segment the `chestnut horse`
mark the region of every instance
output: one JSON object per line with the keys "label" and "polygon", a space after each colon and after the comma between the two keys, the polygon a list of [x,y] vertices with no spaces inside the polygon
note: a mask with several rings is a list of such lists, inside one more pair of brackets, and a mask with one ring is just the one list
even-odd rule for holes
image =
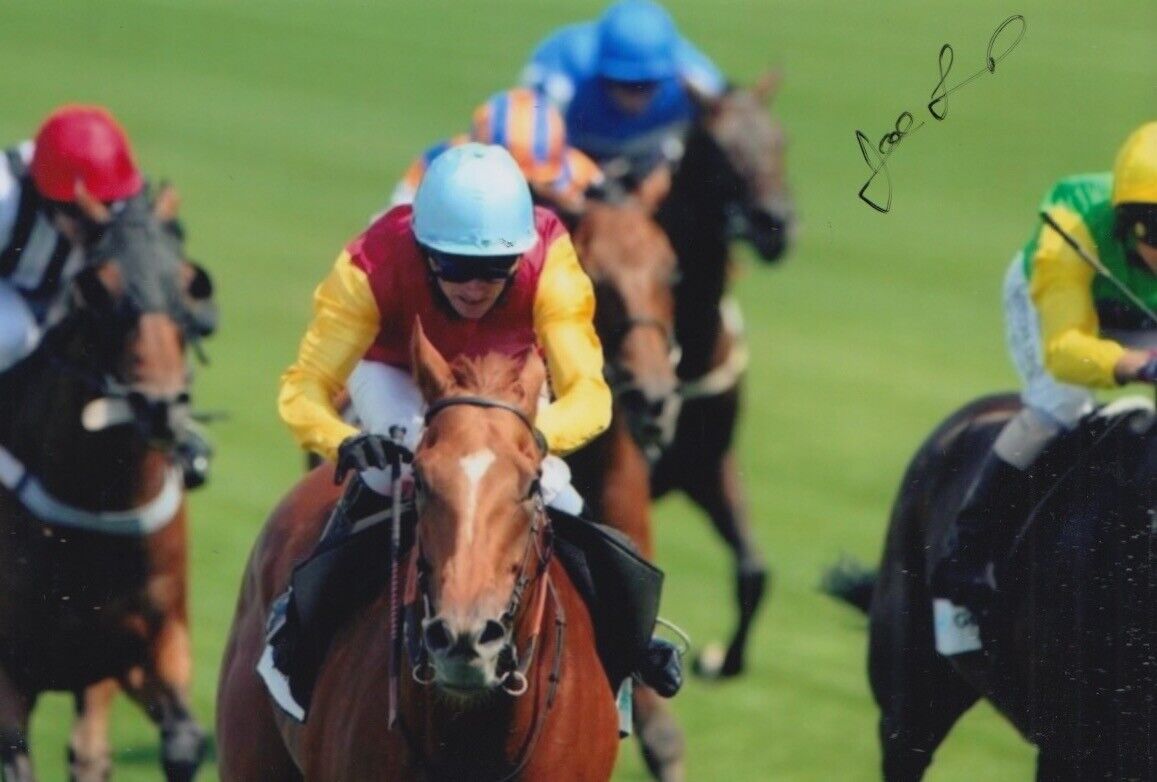
{"label": "chestnut horse", "polygon": [[[653,561],[655,555],[650,508],[650,465],[672,438],[679,405],[675,367],[679,354],[674,338],[674,307],[672,286],[678,278],[674,251],[646,205],[629,201],[614,205],[590,203],[573,233],[581,264],[594,285],[596,300],[596,326],[604,351],[605,371],[614,394],[613,421],[605,433],[568,458],[576,487],[599,520],[628,534],[644,556]],[[636,728],[647,765],[658,779],[682,780],[684,737],[669,706],[649,688],[636,686],[634,703]]]}
{"label": "chestnut horse", "polygon": [[72,282],[70,309],[34,354],[0,380],[0,395],[5,401],[0,428],[0,725],[0,767],[7,782],[30,782],[34,777],[28,754],[28,719],[40,692],[63,689],[76,695],[77,720],[69,746],[73,780],[107,780],[111,764],[107,736],[108,708],[119,686],[141,705],[161,730],[163,770],[168,781],[192,779],[205,751],[204,733],[189,712],[188,697],[191,667],[186,608],[186,515],[182,476],[173,462],[173,448],[189,417],[189,377],[183,348],[197,333],[190,326],[196,306],[188,291],[208,285],[205,275],[181,259],[177,240],[165,233],[161,222],[175,211],[175,196],[166,191],[152,211],[145,195],[132,200],[114,217],[104,205],[81,192],[81,206],[92,221],[105,224],[88,266]]}
{"label": "chestnut horse", "polygon": [[250,556],[217,690],[220,771],[223,780],[320,780],[547,779],[604,780],[611,776],[618,745],[616,709],[596,649],[589,611],[560,563],[551,557],[551,530],[537,480],[541,459],[531,426],[546,369],[535,353],[522,363],[494,353],[481,359],[458,358],[449,366],[417,327],[413,338],[413,367],[428,408],[427,427],[413,461],[419,500],[415,540],[404,562],[413,614],[407,618],[396,701],[391,698],[391,648],[395,648],[389,590],[358,612],[334,640],[317,680],[306,723],[296,723],[272,704],[254,670],[263,646],[263,625],[271,600],[284,588],[294,561],[308,554],[339,494],[326,464],[304,477],[273,513]]}
{"label": "chestnut horse", "polygon": [[747,352],[736,305],[725,297],[730,269],[730,240],[745,238],[765,261],[775,261],[787,248],[793,223],[792,200],[785,181],[785,135],[780,123],[769,115],[768,108],[780,81],[776,73],[766,75],[752,89],[733,89],[719,99],[701,99],[701,117],[687,137],[684,157],[657,215],[677,253],[681,277],[675,291],[675,334],[683,353],[678,369],[683,400],[674,441],[654,467],[651,488],[656,498],[678,488],[705,511],[734,556],[739,621],[724,652],[709,646],[697,661],[697,670],[706,676],[734,676],[743,670],[746,644],[751,624],[764,594],[769,571],[753,536],[733,447]]}
{"label": "chestnut horse", "polygon": [[[922,779],[935,752],[959,717],[984,696],[1038,749],[1038,781],[1149,780],[1157,778],[1157,712],[1152,701],[1157,684],[1153,661],[1157,650],[1157,534],[1152,520],[1157,494],[1157,428],[1152,407],[1126,398],[1112,404],[1050,447],[1030,469],[1029,518],[1003,528],[995,568],[998,597],[980,628],[984,649],[946,657],[936,653],[928,575],[932,564],[943,555],[952,521],[977,470],[1002,427],[1021,405],[1012,394],[980,398],[952,414],[921,444],[902,480],[892,513],[880,568],[868,594],[840,589],[839,578],[829,580],[829,590],[870,612],[869,677],[880,712],[879,733],[886,781],[911,782]],[[858,578],[846,584],[855,587],[870,579]]]}

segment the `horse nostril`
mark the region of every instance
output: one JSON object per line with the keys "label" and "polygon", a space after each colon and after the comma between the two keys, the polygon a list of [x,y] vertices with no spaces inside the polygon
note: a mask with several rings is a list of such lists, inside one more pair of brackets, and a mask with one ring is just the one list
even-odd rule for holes
{"label": "horse nostril", "polygon": [[450,648],[453,641],[447,625],[445,621],[441,619],[436,619],[429,622],[424,629],[423,634],[426,647],[429,652],[434,653],[444,652]]}
{"label": "horse nostril", "polygon": [[664,413],[666,406],[666,399],[660,399],[650,402],[646,413],[653,418],[660,418]]}
{"label": "horse nostril", "polygon": [[495,620],[488,620],[485,624],[479,636],[478,641],[478,645],[488,645],[503,641],[506,635],[505,629],[501,623]]}
{"label": "horse nostril", "polygon": [[632,388],[622,392],[621,397],[622,405],[627,409],[633,411],[638,411],[645,410],[647,405],[645,396],[642,391],[636,388]]}

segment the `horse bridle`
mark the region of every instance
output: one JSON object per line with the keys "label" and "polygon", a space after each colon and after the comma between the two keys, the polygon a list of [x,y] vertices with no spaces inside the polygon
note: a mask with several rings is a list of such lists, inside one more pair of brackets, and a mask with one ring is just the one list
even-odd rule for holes
{"label": "horse bridle", "polygon": [[682,357],[682,350],[676,339],[673,328],[658,317],[651,316],[629,316],[617,325],[606,344],[608,359],[604,368],[604,374],[611,389],[616,394],[633,389],[629,373],[621,367],[620,360],[622,347],[630,333],[637,328],[654,328],[660,331],[668,346],[668,358],[673,368],[677,367]]}
{"label": "horse bridle", "polygon": [[[495,782],[506,782],[518,776],[528,763],[554,701],[561,681],[562,651],[564,646],[566,621],[564,608],[556,590],[547,573],[547,567],[553,554],[553,535],[540,485],[537,481],[532,489],[535,506],[527,541],[509,600],[499,619],[506,637],[506,643],[500,655],[501,689],[515,699],[529,691],[528,672],[536,652],[547,595],[551,596],[554,613],[555,636],[553,661],[544,697],[536,703],[536,714],[533,725],[511,770]],[[433,682],[432,666],[428,660],[424,639],[416,628],[427,621],[432,611],[429,588],[430,567],[421,550],[420,536],[415,535],[414,554],[417,600],[422,615],[415,620],[407,616],[406,631],[413,681],[425,687]],[[428,407],[425,416],[426,425],[440,412],[449,407],[462,405],[505,410],[515,415],[531,432],[538,444],[541,436],[528,415],[516,406],[503,401],[475,395],[462,395],[439,400]],[[538,585],[534,601],[533,626],[528,644],[523,654],[519,657],[514,639],[514,623],[518,616],[527,587],[536,580]],[[428,768],[432,766],[418,742],[399,716],[397,724],[419,764]],[[538,552],[537,562],[531,575],[531,551]]]}
{"label": "horse bridle", "polygon": [[[554,593],[548,579],[542,577],[553,554],[553,533],[549,524],[540,484],[536,481],[531,490],[534,507],[526,544],[511,594],[499,620],[507,640],[499,659],[502,690],[515,697],[525,694],[529,686],[526,675],[534,656],[544,600],[548,590]],[[505,410],[515,415],[538,440],[540,436],[528,415],[516,406],[503,401],[480,396],[462,395],[439,400],[428,407],[424,418],[427,425],[440,412],[452,406],[467,406]],[[514,627],[528,586],[537,580],[538,584],[535,626],[529,644],[520,657],[514,639]],[[416,538],[417,588],[422,613],[421,622],[425,623],[431,615],[429,580],[430,566],[421,549],[420,538]],[[430,664],[426,658],[425,643],[423,639],[419,645],[411,644],[411,648],[419,653],[420,659],[415,661],[412,676],[420,684],[430,684]],[[537,561],[532,564],[532,552],[537,552]]]}

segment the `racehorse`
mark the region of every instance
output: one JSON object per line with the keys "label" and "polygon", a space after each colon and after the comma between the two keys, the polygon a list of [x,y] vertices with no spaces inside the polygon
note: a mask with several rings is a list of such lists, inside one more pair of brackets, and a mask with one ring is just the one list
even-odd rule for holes
{"label": "racehorse", "polygon": [[[627,533],[647,559],[655,559],[650,508],[650,464],[671,440],[678,411],[677,380],[674,369],[679,357],[673,331],[673,285],[678,278],[675,254],[647,205],[629,200],[620,204],[591,203],[579,220],[573,235],[582,266],[594,284],[596,300],[596,328],[604,351],[605,371],[615,397],[613,415],[609,430],[569,457],[575,486],[599,520]],[[634,701],[635,723],[646,763],[657,779],[676,780],[683,778],[684,738],[669,706],[653,691],[640,685],[636,688]]]}
{"label": "racehorse", "polygon": [[982,460],[1005,422],[1019,409],[1019,399],[1009,394],[978,399],[950,416],[923,443],[907,469],[893,510],[882,561],[871,595],[870,610],[869,676],[881,714],[879,726],[884,778],[892,782],[922,779],[934,752],[959,717],[984,696],[1039,750],[1037,780],[1149,780],[1157,778],[1157,718],[1152,697],[1157,683],[1153,662],[1157,647],[1157,537],[1152,521],[1157,489],[1157,434],[1152,407],[1113,403],[1043,454],[1033,468],[1032,514],[1007,529],[996,564],[997,600],[979,626],[983,649],[944,657],[936,652],[927,573],[944,551],[951,522]]}
{"label": "racehorse", "polygon": [[426,428],[414,459],[418,511],[413,543],[397,566],[405,569],[409,609],[404,623],[391,610],[391,588],[369,602],[333,641],[315,685],[308,718],[302,725],[274,708],[254,670],[263,645],[263,625],[271,600],[283,589],[295,559],[307,554],[339,495],[326,464],[304,477],[272,514],[256,544],[246,571],[217,691],[220,771],[224,780],[478,779],[495,780],[568,778],[600,781],[610,778],[618,747],[617,714],[596,649],[589,611],[551,549],[552,532],[537,480],[541,460],[531,424],[546,371],[536,353],[521,362],[495,353],[480,359],[458,358],[449,366],[418,328],[413,339],[413,367],[428,408]]}
{"label": "racehorse", "polygon": [[774,262],[787,249],[794,220],[791,197],[785,181],[785,136],[782,126],[767,111],[780,82],[778,73],[769,73],[750,89],[733,89],[718,99],[700,98],[700,119],[688,134],[683,158],[657,216],[677,253],[681,278],[675,290],[675,336],[683,351],[678,370],[683,400],[674,440],[652,471],[652,493],[657,497],[679,488],[706,512],[734,556],[739,620],[724,654],[708,648],[697,661],[697,670],[703,675],[725,677],[741,673],[749,630],[765,590],[768,570],[752,534],[733,448],[747,354],[737,307],[725,296],[730,268],[729,244],[734,237],[748,239],[762,259]]}
{"label": "racehorse", "polygon": [[85,267],[72,282],[67,312],[31,357],[0,379],[0,395],[5,401],[0,428],[0,762],[4,780],[26,782],[35,778],[28,753],[28,721],[39,694],[50,689],[74,692],[77,717],[69,747],[73,780],[107,780],[111,764],[107,737],[108,709],[118,688],[123,688],[161,729],[163,769],[167,780],[191,780],[205,752],[205,735],[190,713],[188,698],[191,667],[186,604],[186,515],[182,476],[173,462],[173,448],[189,417],[189,375],[183,349],[202,332],[194,323],[212,294],[207,275],[180,256],[179,242],[162,228],[175,215],[176,194],[164,189],[152,208],[146,195],[132,200],[116,213],[81,191],[80,208],[103,233]]}

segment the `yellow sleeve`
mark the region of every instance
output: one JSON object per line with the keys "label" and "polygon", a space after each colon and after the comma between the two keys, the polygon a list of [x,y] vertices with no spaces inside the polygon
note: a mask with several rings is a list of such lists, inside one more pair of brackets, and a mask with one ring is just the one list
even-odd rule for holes
{"label": "yellow sleeve", "polygon": [[365,272],[353,264],[348,253],[344,251],[338,258],[331,272],[316,289],[314,295],[314,315],[301,342],[297,358],[282,376],[278,404],[280,415],[301,447],[331,459],[335,459],[337,447],[347,437],[358,431],[341,419],[333,404],[334,397],[342,388],[357,362],[362,358],[378,332],[380,315]]}
{"label": "yellow sleeve", "polygon": [[[1032,266],[1030,293],[1040,316],[1045,368],[1058,380],[1072,384],[1093,387],[1107,387],[1116,385],[1113,369],[1126,350],[1113,340],[1099,338],[1099,325],[1092,294],[1094,271],[1051,227],[1042,226]],[[1081,246],[1093,253],[1097,247],[1080,216],[1066,209],[1055,208],[1049,213]]]}
{"label": "yellow sleeve", "polygon": [[534,305],[534,322],[536,334],[545,351],[555,400],[538,415],[536,423],[545,436],[551,452],[562,454],[577,450],[606,429],[611,419],[611,394],[603,376],[602,348],[593,326],[594,296],[592,284],[579,264],[575,250],[568,235],[562,233],[550,246],[539,282]]}

